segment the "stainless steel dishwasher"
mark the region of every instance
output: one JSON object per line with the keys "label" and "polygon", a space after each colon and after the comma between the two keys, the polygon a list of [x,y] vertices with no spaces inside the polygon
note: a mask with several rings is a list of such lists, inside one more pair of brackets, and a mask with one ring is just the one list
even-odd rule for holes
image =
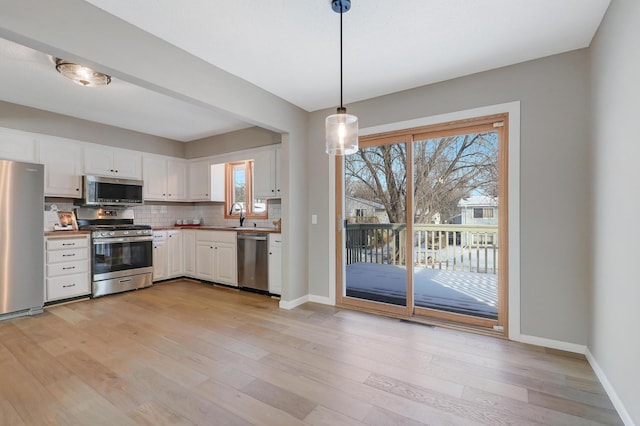
{"label": "stainless steel dishwasher", "polygon": [[238,275],[238,286],[263,292],[268,292],[268,241],[266,233],[243,232],[237,232],[237,253]]}

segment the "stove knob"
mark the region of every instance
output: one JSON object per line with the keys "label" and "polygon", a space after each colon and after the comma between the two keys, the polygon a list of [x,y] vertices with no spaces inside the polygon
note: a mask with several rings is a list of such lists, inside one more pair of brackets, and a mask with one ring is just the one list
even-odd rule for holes
{"label": "stove knob", "polygon": [[111,231],[107,234],[110,236],[114,236],[115,234],[115,232],[113,231]]}
{"label": "stove knob", "polygon": [[123,235],[128,235],[129,233],[129,231],[123,231]]}
{"label": "stove knob", "polygon": [[106,236],[107,234],[107,232],[100,232],[101,237],[102,236]]}
{"label": "stove knob", "polygon": [[137,234],[141,234],[144,232],[142,230],[138,230],[137,233]]}

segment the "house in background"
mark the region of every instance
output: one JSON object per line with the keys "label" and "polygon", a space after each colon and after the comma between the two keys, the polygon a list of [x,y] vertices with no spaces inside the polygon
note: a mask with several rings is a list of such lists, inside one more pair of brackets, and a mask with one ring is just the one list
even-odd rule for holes
{"label": "house in background", "polygon": [[497,226],[498,222],[498,207],[497,198],[483,195],[474,195],[469,197],[461,199],[458,204],[460,210],[457,216],[453,217],[452,224],[475,225],[488,225]]}
{"label": "house in background", "polygon": [[345,210],[346,214],[346,218],[349,223],[389,223],[388,215],[383,204],[361,198],[346,196]]}

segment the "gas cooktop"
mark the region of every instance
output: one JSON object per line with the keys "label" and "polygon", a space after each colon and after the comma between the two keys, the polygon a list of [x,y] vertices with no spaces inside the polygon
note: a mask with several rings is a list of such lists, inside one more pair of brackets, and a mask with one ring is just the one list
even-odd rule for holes
{"label": "gas cooktop", "polygon": [[101,225],[93,224],[79,226],[79,229],[85,230],[98,231],[106,231],[129,230],[149,230],[153,228],[149,225],[120,224]]}

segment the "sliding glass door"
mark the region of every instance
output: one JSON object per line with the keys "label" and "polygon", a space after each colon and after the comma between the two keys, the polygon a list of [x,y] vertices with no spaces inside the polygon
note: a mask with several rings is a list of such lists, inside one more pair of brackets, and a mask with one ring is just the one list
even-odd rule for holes
{"label": "sliding glass door", "polygon": [[361,148],[356,154],[337,159],[337,215],[341,217],[338,235],[338,276],[337,301],[340,305],[390,313],[399,316],[417,315],[487,327],[500,326],[506,322],[506,210],[506,139],[505,134],[506,114],[398,132],[394,135],[375,135],[361,138]]}

